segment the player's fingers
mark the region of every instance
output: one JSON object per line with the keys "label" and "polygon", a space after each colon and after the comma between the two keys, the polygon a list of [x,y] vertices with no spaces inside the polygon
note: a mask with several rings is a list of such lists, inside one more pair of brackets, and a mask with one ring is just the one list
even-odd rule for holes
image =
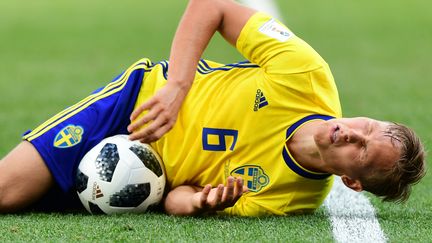
{"label": "player's fingers", "polygon": [[161,109],[158,107],[152,107],[152,109],[140,119],[137,120],[130,124],[127,129],[128,129],[129,132],[132,132],[138,129],[152,120],[155,120],[159,114]]}
{"label": "player's fingers", "polygon": [[143,133],[146,133],[145,137],[142,137],[140,140],[141,142],[146,143],[154,142],[155,141],[162,137],[166,132],[172,128],[173,124],[173,122],[167,122],[166,118],[162,117],[157,117],[152,123],[143,129]]}
{"label": "player's fingers", "polygon": [[219,184],[216,189],[216,191],[214,199],[210,202],[208,203],[210,204],[215,208],[219,207],[219,206],[221,203],[224,191],[224,186],[223,184]]}
{"label": "player's fingers", "polygon": [[234,178],[231,176],[230,175],[227,179],[227,184],[226,186],[224,195],[222,200],[224,201],[222,202],[226,202],[228,203],[232,201],[234,196],[233,194],[234,192]]}
{"label": "player's fingers", "polygon": [[131,121],[136,119],[142,112],[148,109],[153,106],[157,103],[157,100],[153,98],[151,98],[151,99],[147,101],[138,107],[131,113],[130,118]]}
{"label": "player's fingers", "polygon": [[[246,194],[245,193],[249,192],[249,188],[247,186],[243,185],[243,187],[242,194]],[[243,181],[243,183],[244,183],[244,182]]]}
{"label": "player's fingers", "polygon": [[129,136],[129,139],[132,140],[139,140],[144,143],[146,143],[150,142],[149,136],[152,136],[157,129],[160,129],[158,128],[165,125],[161,119],[156,119],[146,127],[140,130],[136,130],[132,132]]}
{"label": "player's fingers", "polygon": [[[151,142],[156,141],[159,139],[173,127],[172,123],[166,123],[158,129],[152,134],[150,134],[147,138],[147,143]],[[143,142],[142,140],[141,142]]]}
{"label": "player's fingers", "polygon": [[161,108],[157,106],[155,106],[151,108],[148,113],[143,116],[142,119],[140,119],[144,124],[147,123],[152,120],[155,120],[161,112]]}
{"label": "player's fingers", "polygon": [[211,189],[212,188],[210,184],[209,184],[205,186],[201,192],[201,199],[200,197],[201,206],[203,206],[207,204],[208,197]]}
{"label": "player's fingers", "polygon": [[243,179],[241,178],[237,178],[235,179],[234,194],[234,199],[235,201],[239,199],[238,198],[243,194]]}
{"label": "player's fingers", "polygon": [[195,208],[199,211],[202,211],[207,209],[208,207],[207,202],[209,193],[211,189],[211,185],[207,185],[203,187],[199,195],[199,196],[198,200],[193,203]]}

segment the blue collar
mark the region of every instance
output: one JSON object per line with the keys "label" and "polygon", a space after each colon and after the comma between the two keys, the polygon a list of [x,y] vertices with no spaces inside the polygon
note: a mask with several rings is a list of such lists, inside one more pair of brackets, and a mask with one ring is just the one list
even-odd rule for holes
{"label": "blue collar", "polygon": [[[282,153],[285,162],[289,168],[297,174],[303,177],[310,179],[324,179],[330,176],[331,176],[331,174],[314,172],[307,170],[299,165],[294,159],[290,153],[285,143]],[[334,117],[323,115],[310,115],[301,119],[288,128],[286,134],[286,140],[288,140],[299,127],[305,123],[312,120],[329,120],[334,118]]]}

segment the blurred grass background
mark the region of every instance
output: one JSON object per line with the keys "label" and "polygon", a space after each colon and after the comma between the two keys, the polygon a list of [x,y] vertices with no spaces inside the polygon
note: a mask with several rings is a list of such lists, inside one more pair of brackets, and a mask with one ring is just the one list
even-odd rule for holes
{"label": "blurred grass background", "polygon": [[[120,2],[96,0],[92,1],[5,0],[0,2],[0,156],[4,155],[19,142],[21,133],[34,127],[60,110],[76,102],[93,90],[105,84],[130,64],[142,57],[148,57],[155,61],[167,59],[172,36],[185,5],[186,0],[168,1],[147,1],[127,0]],[[288,27],[314,47],[329,62],[338,85],[345,116],[369,116],[380,119],[399,121],[413,127],[423,139],[427,147],[431,146],[432,131],[428,128],[432,122],[431,99],[432,78],[430,57],[432,53],[432,3],[425,0],[413,0],[409,2],[379,1],[348,1],[344,0],[322,1],[315,0],[295,1],[280,1],[279,4]],[[317,214],[290,218],[238,219],[219,218],[215,219],[184,219],[155,214],[140,216],[129,215],[112,217],[95,217],[78,214],[58,214],[28,213],[17,215],[0,216],[0,239],[7,241],[57,241],[91,240],[106,241],[142,240],[155,241],[222,241],[239,240],[309,242],[320,241],[331,242],[331,229],[321,209]],[[430,242],[432,212],[431,177],[429,174],[414,190],[411,200],[405,205],[382,204],[376,199],[371,199],[377,208],[380,223],[391,242]],[[243,58],[217,36],[205,54],[205,58],[221,62],[235,62]]]}

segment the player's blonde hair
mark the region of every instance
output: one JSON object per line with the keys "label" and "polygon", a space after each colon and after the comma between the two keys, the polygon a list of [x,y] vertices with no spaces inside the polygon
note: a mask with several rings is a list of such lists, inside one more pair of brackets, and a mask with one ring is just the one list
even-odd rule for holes
{"label": "player's blonde hair", "polygon": [[389,130],[385,133],[400,144],[400,157],[391,168],[383,170],[379,170],[367,175],[363,175],[360,179],[364,190],[368,191],[382,198],[383,201],[405,202],[409,197],[411,192],[411,187],[419,182],[421,178],[423,178],[426,172],[425,152],[424,147],[419,138],[413,130],[401,124],[394,123],[389,126]]}

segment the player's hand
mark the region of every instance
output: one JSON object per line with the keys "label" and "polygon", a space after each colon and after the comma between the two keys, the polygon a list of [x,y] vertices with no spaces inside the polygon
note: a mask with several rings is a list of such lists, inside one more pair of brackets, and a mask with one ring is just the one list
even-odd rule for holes
{"label": "player's hand", "polygon": [[[188,88],[183,88],[175,84],[167,83],[164,87],[159,90],[153,97],[135,109],[132,113],[130,118],[132,122],[128,127],[128,131],[131,133],[129,137],[130,140],[139,140],[144,143],[154,142],[160,138],[173,127],[176,121],[179,110],[188,91]],[[144,111],[148,111],[146,115],[140,116]]]}
{"label": "player's hand", "polygon": [[195,208],[197,214],[211,212],[219,211],[229,207],[232,207],[243,194],[248,191],[247,187],[243,185],[243,178],[227,177],[226,185],[220,184],[214,188],[209,184],[204,187],[201,191],[194,194],[192,200],[193,207]]}

